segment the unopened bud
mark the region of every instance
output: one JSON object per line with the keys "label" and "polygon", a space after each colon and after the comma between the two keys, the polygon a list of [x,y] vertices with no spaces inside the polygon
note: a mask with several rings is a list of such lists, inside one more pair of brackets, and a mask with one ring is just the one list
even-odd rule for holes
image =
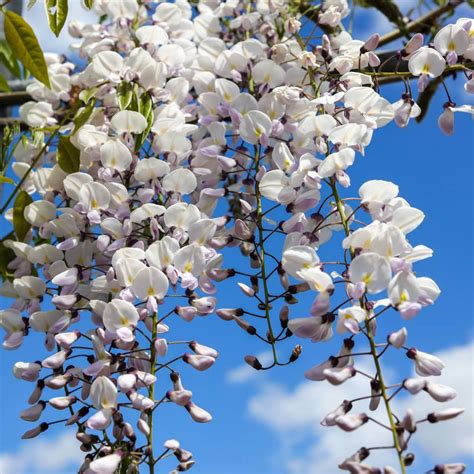
{"label": "unopened bud", "polygon": [[222,319],[227,321],[231,321],[235,319],[235,317],[243,316],[244,312],[241,308],[232,308],[226,309],[228,308],[224,309],[220,309],[216,310],[216,314]]}
{"label": "unopened bud", "polygon": [[250,355],[246,355],[244,358],[245,362],[250,366],[256,370],[261,370],[263,366],[257,358],[257,357]]}
{"label": "unopened bud", "polygon": [[430,423],[435,423],[440,421],[444,421],[455,418],[464,412],[464,408],[448,408],[448,409],[437,412],[435,412],[428,414],[427,419]]}
{"label": "unopened bud", "polygon": [[390,334],[388,337],[388,342],[393,346],[398,349],[405,345],[407,337],[407,329],[403,326],[401,329],[395,332]]}
{"label": "unopened bud", "polygon": [[423,35],[420,33],[416,33],[407,43],[402,51],[402,55],[405,56],[410,54],[417,50],[423,45],[424,39]]}
{"label": "unopened bud", "polygon": [[294,362],[298,359],[302,352],[302,346],[300,345],[296,345],[293,349],[291,354],[289,360],[290,363]]}
{"label": "unopened bud", "polygon": [[48,429],[48,424],[46,423],[41,423],[40,425],[26,432],[22,435],[21,439],[31,439],[36,437],[40,434]]}
{"label": "unopened bud", "polygon": [[459,463],[454,463],[450,464],[439,464],[435,466],[433,470],[434,474],[461,474],[465,472],[466,466],[465,464]]}
{"label": "unopened bud", "polygon": [[371,35],[361,48],[361,52],[366,52],[375,50],[378,46],[380,39],[380,34],[376,33],[372,35]]}
{"label": "unopened bud", "polygon": [[359,414],[339,416],[336,420],[336,425],[343,430],[349,432],[355,430],[367,422],[370,418],[364,413]]}

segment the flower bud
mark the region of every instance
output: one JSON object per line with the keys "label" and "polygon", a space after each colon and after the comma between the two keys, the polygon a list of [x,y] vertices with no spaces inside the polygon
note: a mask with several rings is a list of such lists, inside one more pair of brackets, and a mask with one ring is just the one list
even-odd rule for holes
{"label": "flower bud", "polygon": [[211,367],[215,363],[215,358],[210,356],[202,355],[194,355],[186,352],[183,356],[183,361],[191,365],[195,369],[200,371],[204,371]]}
{"label": "flower bud", "polygon": [[255,294],[256,293],[254,289],[243,283],[239,282],[238,285],[243,293],[247,296],[249,297],[253,297]]}
{"label": "flower bud", "polygon": [[46,423],[41,423],[40,425],[26,432],[22,435],[21,439],[31,439],[36,437],[40,434],[48,429],[48,424]]}
{"label": "flower bud", "polygon": [[186,306],[184,307],[178,306],[175,308],[175,312],[184,320],[189,322],[192,321],[197,314],[197,309],[191,306]]}
{"label": "flower bud", "polygon": [[48,403],[53,407],[61,410],[66,408],[73,404],[78,400],[75,396],[64,396],[62,397],[57,397],[50,399]]}
{"label": "flower bud", "polygon": [[255,356],[251,355],[246,355],[244,358],[245,361],[248,365],[256,370],[261,370],[263,367],[259,360]]}
{"label": "flower bud", "polygon": [[371,51],[375,50],[378,46],[380,39],[380,34],[376,33],[372,34],[364,44],[361,49],[363,51]]}
{"label": "flower bud", "polygon": [[413,395],[418,393],[424,389],[426,385],[427,381],[421,378],[409,378],[405,380],[404,379],[403,386],[407,391]]}
{"label": "flower bud", "polygon": [[32,422],[36,421],[40,418],[43,411],[47,404],[43,401],[39,401],[37,404],[30,407],[24,410],[20,413],[20,418],[26,421]]}
{"label": "flower bud", "polygon": [[374,411],[377,409],[380,403],[381,398],[381,389],[380,382],[377,380],[372,380],[370,381],[371,391],[371,397],[369,405],[369,410]]}
{"label": "flower bud", "polygon": [[235,220],[234,230],[235,236],[243,240],[247,240],[251,239],[252,235],[252,233],[246,223],[240,219]]}
{"label": "flower bud", "polygon": [[416,348],[412,348],[407,351],[407,357],[414,360],[415,364],[415,369],[418,374],[422,376],[441,375],[442,370],[445,366],[443,362],[437,357],[433,355],[420,351],[419,352]]}
{"label": "flower bud", "polygon": [[242,309],[240,308],[227,308],[225,309],[220,309],[216,310],[216,314],[222,319],[226,321],[231,321],[235,319],[235,318],[243,315],[244,313]]}
{"label": "flower bud", "polygon": [[163,445],[166,449],[173,450],[173,451],[179,449],[180,445],[180,443],[176,440],[172,439],[168,439],[170,440],[165,441],[164,445]]}
{"label": "flower bud", "polygon": [[195,341],[191,341],[189,344],[190,349],[194,351],[196,354],[201,355],[213,357],[214,359],[218,357],[219,353],[214,349],[210,347],[200,344],[199,343]]}
{"label": "flower bud", "polygon": [[85,424],[89,428],[93,430],[104,430],[110,425],[111,421],[111,411],[103,409],[98,411],[87,420]]}
{"label": "flower bud", "polygon": [[168,349],[168,343],[166,339],[162,338],[157,338],[159,339],[155,339],[154,345],[156,353],[160,356],[162,357],[166,356]]}
{"label": "flower bud", "polygon": [[194,404],[195,403],[191,402],[185,406],[186,410],[188,411],[191,416],[193,420],[199,423],[206,423],[212,420],[212,417],[208,412]]}
{"label": "flower bud", "polygon": [[326,426],[336,426],[336,419],[341,416],[349,412],[352,408],[352,404],[349,400],[344,400],[341,405],[339,405],[336,409],[331,412],[327,414],[321,422],[321,425]]}
{"label": "flower bud", "polygon": [[304,373],[304,376],[308,379],[314,381],[321,381],[325,379],[324,370],[331,368],[334,366],[332,360],[330,359],[308,370]]}
{"label": "flower bud", "polygon": [[75,267],[66,270],[62,272],[57,275],[52,279],[52,284],[60,286],[67,286],[75,284],[78,280],[78,269]]}
{"label": "flower bud", "polygon": [[144,419],[140,418],[137,423],[137,426],[140,432],[142,432],[145,436],[149,436],[150,432],[150,428],[148,424]]}
{"label": "flower bud", "polygon": [[80,331],[75,331],[64,333],[60,333],[56,335],[55,336],[55,340],[59,346],[65,349],[69,349],[70,347],[81,335]]}
{"label": "flower bud", "polygon": [[61,350],[43,360],[42,365],[45,368],[53,369],[57,369],[61,367],[64,363],[67,357],[68,353],[65,351]]}
{"label": "flower bud", "polygon": [[218,282],[224,281],[226,279],[235,275],[235,271],[232,269],[225,269],[215,268],[206,271],[207,276],[211,279]]}
{"label": "flower bud", "polygon": [[206,315],[211,313],[215,310],[216,299],[212,297],[203,297],[201,298],[194,298],[191,302],[192,306],[193,306],[197,309],[198,313],[202,315]]}
{"label": "flower bud", "polygon": [[78,421],[89,413],[89,407],[85,406],[83,407],[82,407],[73,415],[66,421],[65,425],[68,426],[78,422]]}
{"label": "flower bud", "polygon": [[439,127],[444,134],[449,136],[454,133],[454,113],[450,106],[446,106],[443,112],[438,119],[438,123]]}
{"label": "flower bud", "polygon": [[446,385],[438,384],[428,380],[424,389],[433,399],[439,402],[445,402],[449,401],[453,399],[457,396],[457,392],[452,388]]}
{"label": "flower bud", "polygon": [[402,420],[401,425],[404,429],[410,433],[414,433],[416,430],[416,424],[413,413],[413,410],[409,408],[410,409],[407,409],[406,413],[403,419]]}
{"label": "flower bud", "polygon": [[288,324],[289,313],[289,309],[286,305],[281,308],[279,315],[280,324],[283,329],[287,328]]}
{"label": "flower bud", "polygon": [[459,463],[454,463],[450,464],[439,464],[434,467],[433,472],[435,474],[461,474],[465,472],[466,466],[465,464]]}
{"label": "flower bud", "polygon": [[29,398],[28,401],[29,404],[33,404],[37,403],[41,396],[45,384],[43,380],[39,380],[36,385],[35,388]]}
{"label": "flower bud", "polygon": [[364,424],[369,420],[368,416],[364,413],[359,414],[349,415],[343,415],[338,417],[335,421],[337,426],[343,430],[347,432],[353,431],[355,430]]}
{"label": "flower bud", "polygon": [[41,364],[37,363],[16,362],[13,368],[13,373],[15,377],[23,380],[32,382],[37,380],[39,373],[41,369]]}
{"label": "flower bud", "polygon": [[352,366],[348,366],[341,369],[337,368],[326,368],[323,372],[325,379],[333,385],[339,385],[356,375],[356,369]]}
{"label": "flower bud", "polygon": [[417,50],[423,45],[424,39],[423,35],[420,33],[416,33],[407,43],[404,48],[402,52],[403,56],[409,55],[410,54]]}
{"label": "flower bud", "polygon": [[388,338],[388,342],[393,346],[398,349],[405,345],[407,337],[407,329],[403,326],[401,329],[395,332],[390,334]]}
{"label": "flower bud", "polygon": [[174,403],[180,406],[185,406],[190,403],[190,402],[192,398],[192,392],[188,390],[171,390],[167,392],[167,398]]}
{"label": "flower bud", "polygon": [[111,454],[98,458],[90,463],[88,471],[95,473],[115,473],[125,454],[120,450],[118,450],[112,454]]}
{"label": "flower bud", "polygon": [[190,461],[183,462],[178,465],[176,469],[177,472],[183,472],[189,470],[195,463],[195,461],[193,460],[188,460]]}
{"label": "flower bud", "polygon": [[117,385],[120,391],[126,393],[127,393],[134,388],[137,380],[136,375],[133,373],[127,373],[129,374],[124,374],[119,376],[117,380]]}
{"label": "flower bud", "polygon": [[465,411],[465,409],[463,408],[450,408],[437,412],[435,412],[428,414],[427,418],[430,423],[435,423],[440,421],[444,421],[455,418]]}

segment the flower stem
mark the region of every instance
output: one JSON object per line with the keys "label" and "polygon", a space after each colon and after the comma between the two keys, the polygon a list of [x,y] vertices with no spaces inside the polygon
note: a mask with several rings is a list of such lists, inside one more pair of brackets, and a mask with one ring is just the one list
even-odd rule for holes
{"label": "flower stem", "polygon": [[[380,364],[376,345],[371,327],[370,321],[367,319],[365,323],[366,334],[369,341],[371,355],[376,369],[377,379],[380,384],[380,391],[385,407],[393,439],[395,451],[396,450],[402,474],[406,474],[406,468],[403,456],[403,451],[400,446],[395,418],[392,411],[390,403],[390,398],[387,392],[387,388],[384,381],[382,368]],[[330,185],[336,204],[338,212],[340,216],[342,225],[346,236],[350,236],[350,229],[344,208],[344,205],[339,195],[337,188],[336,181],[331,179]],[[351,259],[353,259],[355,255],[352,249],[350,249]],[[363,306],[363,300],[359,303]]]}
{"label": "flower stem", "polygon": [[[153,453],[153,410],[150,410],[148,417],[149,434],[147,437],[149,453],[148,456],[149,473],[154,474],[155,470],[155,461]],[[152,341],[150,349],[151,354],[150,367],[150,374],[153,376],[156,370],[156,351],[154,343],[157,333],[158,311],[153,314],[153,318],[151,340]],[[154,401],[154,384],[151,384],[149,390],[149,398]]]}
{"label": "flower stem", "polygon": [[[275,337],[273,331],[270,314],[270,300],[265,263],[265,258],[264,235],[262,221],[263,216],[261,196],[258,182],[255,178],[255,190],[257,209],[257,226],[259,243],[255,244],[255,248],[258,253],[261,271],[261,277],[263,284],[264,295],[265,313],[268,329],[268,338],[272,348],[274,364],[278,365],[278,361],[275,344]],[[255,146],[255,159],[254,157],[255,165],[255,174],[258,174],[260,163],[260,150],[258,146]],[[258,247],[260,248],[260,252],[258,251]]]}

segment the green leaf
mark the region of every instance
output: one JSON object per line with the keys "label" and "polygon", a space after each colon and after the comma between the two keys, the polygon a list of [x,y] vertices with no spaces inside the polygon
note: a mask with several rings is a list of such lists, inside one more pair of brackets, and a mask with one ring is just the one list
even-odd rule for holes
{"label": "green leaf", "polygon": [[83,110],[73,119],[75,126],[72,134],[74,135],[88,120],[92,114],[93,110],[94,110],[95,100],[90,102],[89,102]]}
{"label": "green leaf", "polygon": [[33,202],[33,201],[29,194],[22,190],[20,191],[15,200],[13,208],[13,227],[17,236],[20,241],[23,241],[31,227],[31,224],[27,222],[24,216],[24,211],[27,206]]}
{"label": "green leaf", "polygon": [[93,6],[93,0],[84,0],[84,4],[86,8],[90,10]]}
{"label": "green leaf", "polygon": [[49,88],[51,88],[48,71],[43,52],[32,29],[22,17],[11,11],[4,12],[4,23],[5,37],[9,44],[14,55],[34,77],[44,84]]}
{"label": "green leaf", "polygon": [[152,100],[148,94],[144,94],[140,97],[139,106],[139,111],[147,120],[147,128],[140,134],[136,138],[135,151],[138,152],[148,136],[152,126],[154,117],[153,114],[153,104]]}
{"label": "green leaf", "polygon": [[92,87],[94,88],[86,89],[84,90],[79,93],[79,99],[83,101],[85,105],[86,104],[94,97],[96,93],[99,89],[99,87]]}
{"label": "green leaf", "polygon": [[27,5],[27,9],[29,10],[35,5],[37,0],[29,0]]}
{"label": "green leaf", "polygon": [[80,152],[70,141],[70,137],[66,136],[60,136],[57,153],[57,160],[59,165],[62,170],[69,174],[71,173],[78,172],[80,167]]}
{"label": "green leaf", "polygon": [[21,78],[21,71],[18,63],[14,56],[12,51],[9,45],[5,39],[0,39],[0,61],[10,72],[14,77]]}
{"label": "green leaf", "polygon": [[11,276],[9,278],[10,271],[7,266],[16,258],[16,256],[12,249],[8,248],[4,244],[2,240],[0,243],[0,273],[4,281],[8,279],[12,279]]}
{"label": "green leaf", "polygon": [[58,37],[65,23],[67,17],[68,11],[68,0],[45,0],[45,4],[46,10],[49,26],[52,32]]}
{"label": "green leaf", "polygon": [[126,110],[130,104],[132,100],[133,96],[133,87],[131,83],[127,82],[122,82],[117,88],[117,96],[119,104],[120,110]]}
{"label": "green leaf", "polygon": [[0,175],[0,183],[13,184],[14,184],[14,181],[10,178],[7,177],[3,175]]}
{"label": "green leaf", "polygon": [[6,79],[3,75],[0,75],[0,91],[4,92],[8,92],[11,91],[11,90]]}

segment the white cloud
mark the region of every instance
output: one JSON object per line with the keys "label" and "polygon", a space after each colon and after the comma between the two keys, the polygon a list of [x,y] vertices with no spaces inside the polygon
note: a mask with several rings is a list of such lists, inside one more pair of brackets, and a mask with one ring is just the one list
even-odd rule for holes
{"label": "white cloud", "polygon": [[[304,472],[334,472],[337,465],[346,457],[357,451],[362,445],[366,447],[392,445],[391,433],[370,422],[353,433],[346,433],[335,427],[324,427],[320,425],[321,419],[345,399],[351,399],[368,394],[368,383],[365,377],[357,376],[340,386],[335,387],[323,382],[303,382],[291,389],[266,381],[257,385],[255,394],[248,400],[247,409],[252,416],[278,434],[281,440],[278,463],[284,466],[284,471],[293,474]],[[447,365],[444,376],[436,378],[437,382],[456,387],[459,396],[448,405],[434,402],[425,392],[413,397],[404,396],[394,401],[393,405],[395,412],[403,414],[406,408],[411,407],[421,417],[432,411],[452,406],[466,407],[466,413],[457,419],[437,424],[421,424],[415,436],[412,448],[415,452],[422,451],[433,463],[455,461],[457,457],[474,455],[472,419],[473,407],[473,377],[472,373],[474,343],[457,346],[437,354]],[[392,450],[378,450],[372,452],[366,462],[377,466],[398,465]],[[355,403],[352,413],[369,412],[366,401]],[[382,423],[387,419],[382,405],[375,416]],[[396,373],[391,369],[383,368],[387,379],[396,380]],[[360,365],[360,369],[370,373],[374,370]],[[440,443],[441,438],[449,441]]]}
{"label": "white cloud", "polygon": [[[457,346],[435,354],[442,359],[446,366],[442,376],[430,378],[435,382],[444,384],[455,388],[458,392],[458,396],[452,401],[448,403],[439,403],[431,399],[427,394],[421,393],[414,397],[401,399],[399,403],[402,408],[411,407],[417,415],[423,416],[427,413],[451,407],[462,407],[466,409],[465,413],[455,419],[435,424],[420,424],[415,439],[416,444],[428,455],[439,462],[444,461],[452,461],[461,456],[474,456],[474,409],[473,405],[474,395],[474,342],[461,346]],[[447,442],[438,442],[442,439]]]}
{"label": "white cloud", "polygon": [[41,437],[30,440],[21,441],[21,445],[17,451],[13,453],[0,453],[0,473],[5,474],[72,474],[76,473],[84,458],[84,453],[79,450],[79,443],[76,439],[74,433],[64,432],[55,437]]}

